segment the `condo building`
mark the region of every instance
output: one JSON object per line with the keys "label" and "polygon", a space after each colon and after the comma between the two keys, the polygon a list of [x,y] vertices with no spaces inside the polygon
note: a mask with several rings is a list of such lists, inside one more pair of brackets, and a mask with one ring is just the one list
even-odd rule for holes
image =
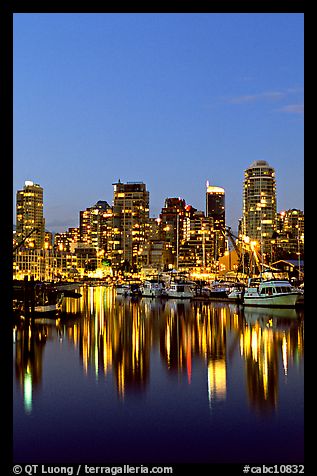
{"label": "condo building", "polygon": [[31,181],[25,181],[25,184],[22,190],[17,190],[16,201],[16,239],[18,243],[25,239],[29,234],[29,236],[22,245],[26,248],[32,248],[41,249],[44,247],[45,233],[45,220],[43,216],[43,188],[39,185]]}
{"label": "condo building", "polygon": [[110,219],[112,219],[112,213],[111,206],[106,201],[100,200],[93,206],[83,211],[80,211],[79,228],[80,238],[80,242],[91,246],[97,250],[105,249],[107,248],[108,232]]}
{"label": "condo building", "polygon": [[160,221],[162,229],[163,238],[167,245],[167,250],[170,250],[167,254],[167,260],[164,265],[170,265],[176,268],[178,267],[179,249],[181,244],[186,238],[188,227],[189,218],[188,214],[189,208],[184,199],[175,197],[165,198],[165,202],[160,214]]}
{"label": "condo building", "polygon": [[281,210],[277,215],[277,232],[274,238],[276,239],[273,242],[276,251],[281,250],[285,253],[286,252],[294,255],[299,254],[303,255],[304,251],[304,212],[298,209]]}
{"label": "condo building", "polygon": [[206,217],[204,211],[199,211],[191,207],[191,210],[189,224],[189,232],[186,240],[181,243],[179,251],[179,268],[185,271],[194,268],[201,268],[202,270],[211,269],[214,263],[214,258],[215,254],[214,245],[215,242],[214,237],[215,234],[213,224],[213,217]]}
{"label": "condo building", "polygon": [[215,241],[214,246],[215,254],[214,259],[218,261],[218,258],[224,254],[225,250],[225,191],[223,188],[216,186],[210,186],[208,181],[207,183],[206,198],[206,216],[212,218],[213,220],[214,237]]}
{"label": "condo building", "polygon": [[112,265],[115,267],[125,266],[130,267],[139,267],[141,263],[143,250],[147,239],[149,224],[149,191],[146,190],[146,185],[142,182],[132,182],[122,183],[119,179],[118,182],[113,184],[114,188],[112,228],[112,253],[111,251]]}
{"label": "condo building", "polygon": [[243,207],[242,234],[244,238],[251,242],[255,242],[258,249],[261,254],[270,253],[272,236],[276,229],[276,189],[275,170],[269,165],[267,161],[261,160],[256,160],[244,171],[243,198]]}

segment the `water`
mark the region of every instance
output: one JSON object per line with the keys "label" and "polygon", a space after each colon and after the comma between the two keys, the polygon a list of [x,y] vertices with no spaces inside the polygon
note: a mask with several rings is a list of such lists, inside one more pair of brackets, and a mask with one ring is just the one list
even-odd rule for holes
{"label": "water", "polygon": [[90,287],[81,289],[83,296],[78,300],[66,298],[61,320],[15,325],[13,334],[14,346],[14,406],[14,461],[18,463],[154,464],[199,463],[284,463],[303,463],[303,377],[304,371],[303,340],[304,320],[303,311],[243,308],[234,304],[144,299],[135,300],[116,296],[110,287]]}

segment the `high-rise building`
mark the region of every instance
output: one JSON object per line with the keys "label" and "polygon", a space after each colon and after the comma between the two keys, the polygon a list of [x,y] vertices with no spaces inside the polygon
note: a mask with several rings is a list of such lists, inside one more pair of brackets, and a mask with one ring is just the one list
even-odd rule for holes
{"label": "high-rise building", "polygon": [[299,254],[303,256],[304,252],[304,212],[298,209],[291,209],[282,211],[277,214],[277,232],[272,243],[276,252],[277,252],[279,256],[283,256],[287,257],[288,254],[298,255]]}
{"label": "high-rise building", "polygon": [[146,189],[146,185],[142,182],[131,182],[123,183],[119,180],[118,182],[113,184],[114,188],[113,211],[112,246],[111,258],[113,267],[119,267],[124,264],[128,267],[137,267],[141,264],[140,262],[146,240],[149,223],[149,193]]}
{"label": "high-rise building", "polygon": [[16,236],[17,242],[21,242],[28,234],[29,236],[22,245],[27,248],[33,248],[40,249],[44,247],[45,233],[45,220],[43,216],[43,189],[40,185],[36,184],[31,181],[26,181],[23,190],[18,190],[16,197]]}
{"label": "high-rise building", "polygon": [[105,201],[99,200],[94,206],[90,207],[83,211],[80,211],[80,242],[93,246],[97,250],[106,248],[107,242],[107,235],[105,231],[107,224],[107,220],[108,216],[112,216],[111,206]]}
{"label": "high-rise building", "polygon": [[276,189],[275,170],[269,165],[267,161],[261,160],[256,160],[244,171],[243,200],[242,234],[250,240],[256,242],[261,254],[270,253],[272,236],[276,228]]}
{"label": "high-rise building", "polygon": [[179,263],[178,261],[179,255],[179,247],[187,237],[188,225],[188,217],[189,219],[188,209],[190,206],[186,205],[185,200],[177,197],[165,198],[164,206],[161,211],[160,219],[164,241],[167,243],[167,247],[170,251],[167,255],[168,260],[164,265],[171,265],[177,268]]}
{"label": "high-rise building", "polygon": [[216,260],[225,253],[225,191],[223,188],[216,186],[210,186],[207,181],[206,200],[206,216],[213,219],[214,234],[215,240],[214,249],[216,254],[215,258]]}
{"label": "high-rise building", "polygon": [[70,227],[72,228],[68,228],[68,231],[61,233],[56,233],[54,237],[54,250],[57,251],[65,251],[69,252],[74,253],[77,243],[80,242],[80,234],[79,227]]}
{"label": "high-rise building", "polygon": [[190,212],[189,228],[188,238],[181,243],[179,253],[179,268],[183,270],[187,270],[199,267],[204,270],[211,268],[214,262],[214,242],[215,244],[214,238],[213,217],[206,217],[203,211],[198,211],[194,208],[191,214]]}

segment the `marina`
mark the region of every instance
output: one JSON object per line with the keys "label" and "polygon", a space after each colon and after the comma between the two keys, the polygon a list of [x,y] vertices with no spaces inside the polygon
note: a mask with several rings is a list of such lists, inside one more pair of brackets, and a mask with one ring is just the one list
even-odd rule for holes
{"label": "marina", "polygon": [[[14,460],[33,463],[110,461],[117,464],[184,463],[226,463],[303,461],[303,383],[304,351],[304,308],[278,309],[248,307],[234,303],[172,298],[134,298],[116,294],[115,287],[86,285],[79,288],[81,299],[64,297],[61,311],[55,320],[44,316],[16,321],[13,326],[14,382]],[[60,437],[51,444],[52,434]],[[265,455],[262,441],[267,441]]]}
{"label": "marina", "polygon": [[[4,38],[13,43],[14,87],[13,144],[13,210],[6,206],[8,195],[4,187],[4,207],[11,215],[12,235],[4,236],[4,294],[9,300],[4,311],[9,335],[3,334],[4,342],[12,347],[9,393],[13,390],[13,429],[9,428],[6,471],[18,474],[61,473],[76,474],[163,473],[183,476],[185,472],[220,476],[223,472],[203,465],[226,465],[225,472],[235,474],[304,471],[304,295],[305,265],[304,156],[304,17],[303,13],[238,11],[218,13],[142,13],[60,12],[56,15],[6,8]],[[5,117],[12,117],[12,102]]]}

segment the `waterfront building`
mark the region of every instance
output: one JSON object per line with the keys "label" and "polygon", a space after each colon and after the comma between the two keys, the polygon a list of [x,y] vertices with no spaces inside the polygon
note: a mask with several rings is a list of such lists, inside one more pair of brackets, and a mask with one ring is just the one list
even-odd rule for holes
{"label": "waterfront building", "polygon": [[275,172],[274,168],[269,165],[267,161],[261,160],[256,160],[244,171],[243,199],[242,236],[250,242],[254,242],[258,248],[259,253],[264,257],[263,255],[271,252],[271,242],[273,234],[276,230],[276,187]]}
{"label": "waterfront building", "polygon": [[112,227],[111,252],[111,260],[113,268],[118,268],[123,267],[127,269],[138,268],[141,264],[141,258],[145,244],[147,239],[149,223],[149,193],[146,189],[146,185],[142,182],[131,182],[123,183],[119,180],[113,184],[114,188]]}
{"label": "waterfront building", "polygon": [[80,231],[79,227],[69,227],[67,233],[69,238],[70,244],[70,250],[71,252],[75,252],[75,249],[77,244],[80,240]]}
{"label": "waterfront building", "polygon": [[47,230],[45,230],[44,245],[44,249],[52,249],[53,245],[53,233]]}
{"label": "waterfront building", "polygon": [[142,268],[148,270],[152,269],[152,274],[161,271],[168,268],[168,264],[172,263],[171,248],[168,242],[165,241],[164,236],[165,232],[163,231],[161,218],[149,218],[149,223],[147,239],[141,256],[142,262]]}
{"label": "waterfront building", "polygon": [[180,244],[179,255],[179,264],[180,270],[191,270],[195,268],[199,268],[203,271],[207,271],[208,267],[210,272],[215,262],[214,255],[215,257],[215,239],[214,222],[213,217],[206,217],[203,211],[198,211],[192,208],[189,218],[189,233],[187,233],[187,239]]}
{"label": "waterfront building", "polygon": [[32,275],[35,280],[40,280],[49,281],[57,278],[58,272],[58,265],[55,253],[52,249],[36,248],[29,247],[24,249],[20,248],[15,250],[13,254],[13,279],[23,280],[27,276],[29,279]]}
{"label": "waterfront building", "polygon": [[[29,233],[30,235],[25,241],[23,245],[24,248],[32,248],[41,249],[44,247],[45,233],[45,220],[43,214],[43,188],[39,185],[31,181],[26,181],[23,189],[17,191],[16,198],[16,240],[19,244]],[[32,229],[34,231],[31,235]]]}
{"label": "waterfront building", "polygon": [[97,269],[99,265],[98,254],[97,249],[93,245],[85,243],[79,242],[76,245],[75,254],[77,261],[77,268],[80,273],[84,274],[89,271],[93,271]]}
{"label": "waterfront building", "polygon": [[210,186],[208,181],[207,183],[206,196],[206,216],[213,218],[214,237],[215,241],[214,247],[215,253],[214,259],[217,260],[224,254],[225,250],[225,191],[223,188],[216,186]]}
{"label": "waterfront building", "polygon": [[79,227],[71,227],[65,232],[60,233],[56,233],[54,237],[54,250],[57,251],[65,251],[74,253],[78,242],[80,241],[80,234]]}
{"label": "waterfront building", "polygon": [[105,201],[100,200],[93,206],[88,208],[84,211],[80,211],[80,222],[79,226],[80,236],[80,242],[93,246],[97,250],[104,249],[104,247],[107,247],[107,219],[110,215],[112,218],[112,213],[111,206]]}
{"label": "waterfront building", "polygon": [[274,258],[278,257],[303,256],[304,254],[304,212],[298,209],[290,209],[288,210],[279,212],[277,215],[277,227],[276,234],[272,242],[272,253]]}
{"label": "waterfront building", "polygon": [[160,221],[162,229],[163,237],[169,251],[166,256],[168,261],[164,265],[177,268],[178,264],[179,250],[180,244],[186,240],[187,236],[189,219],[189,215],[191,207],[187,205],[184,199],[173,197],[165,199],[164,207],[162,208],[160,216]]}

